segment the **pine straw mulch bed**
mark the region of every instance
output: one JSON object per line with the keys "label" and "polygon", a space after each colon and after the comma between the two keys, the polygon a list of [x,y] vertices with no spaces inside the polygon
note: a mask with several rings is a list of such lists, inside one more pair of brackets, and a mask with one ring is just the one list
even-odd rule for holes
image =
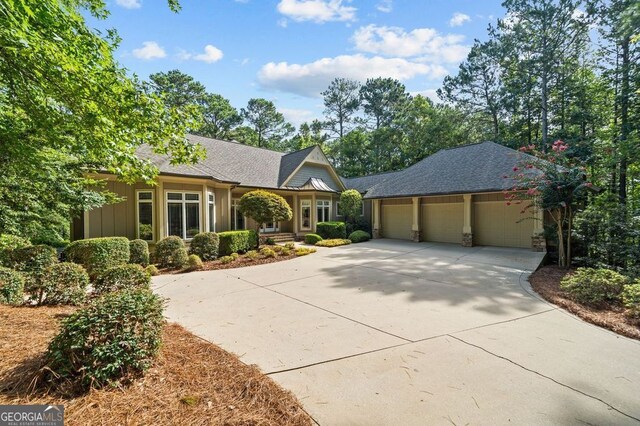
{"label": "pine straw mulch bed", "polygon": [[532,274],[529,279],[532,288],[546,300],[568,311],[582,319],[588,322],[628,337],[640,340],[640,319],[635,319],[631,318],[625,314],[625,308],[619,304],[608,303],[598,307],[593,307],[581,304],[570,299],[566,293],[560,287],[560,282],[565,275],[571,272],[564,268],[556,266],[544,266]]}
{"label": "pine straw mulch bed", "polygon": [[0,305],[0,404],[63,404],[65,408],[65,425],[171,425],[206,425],[213,424],[236,425],[311,425],[311,420],[293,395],[262,374],[257,367],[245,365],[235,356],[193,335],[177,324],[167,324],[164,329],[163,346],[157,360],[144,377],[136,379],[127,387],[94,390],[80,395],[63,394],[59,391],[31,385],[43,366],[42,358],[49,341],[57,333],[59,321],[74,310],[68,307],[11,307]]}
{"label": "pine straw mulch bed", "polygon": [[[203,267],[196,271],[200,271],[218,270],[240,268],[250,266],[260,265],[279,262],[294,259],[302,256],[292,253],[292,254],[285,256],[279,254],[274,258],[261,257],[254,259],[248,259],[245,255],[241,255],[237,260],[224,264],[218,260],[210,261],[203,261]],[[159,274],[179,274],[193,272],[193,271],[187,269],[185,270],[166,268],[159,269]]]}

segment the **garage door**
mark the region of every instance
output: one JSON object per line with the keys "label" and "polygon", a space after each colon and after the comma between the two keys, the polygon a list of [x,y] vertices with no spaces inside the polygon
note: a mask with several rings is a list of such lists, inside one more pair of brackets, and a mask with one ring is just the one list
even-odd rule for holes
{"label": "garage door", "polygon": [[473,226],[474,244],[478,245],[482,245],[506,247],[518,247],[527,248],[531,247],[531,238],[534,227],[534,220],[530,219],[525,219],[530,215],[521,213],[522,205],[513,205],[507,206],[503,200],[499,202],[478,202],[474,203],[474,222]]}
{"label": "garage door", "polygon": [[384,238],[410,239],[411,235],[412,217],[412,205],[382,205],[382,223],[383,227],[382,231]]}
{"label": "garage door", "polygon": [[422,205],[421,224],[423,241],[454,243],[462,243],[463,215],[463,203],[429,203]]}

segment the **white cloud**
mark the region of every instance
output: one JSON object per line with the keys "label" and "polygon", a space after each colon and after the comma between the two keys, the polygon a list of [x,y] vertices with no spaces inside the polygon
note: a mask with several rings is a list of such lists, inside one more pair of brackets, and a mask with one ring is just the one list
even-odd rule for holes
{"label": "white cloud", "polygon": [[213,63],[223,58],[223,52],[215,46],[209,44],[204,47],[204,53],[198,54],[193,56],[193,59],[209,63]]}
{"label": "white cloud", "polygon": [[454,27],[460,26],[467,22],[471,22],[471,17],[468,15],[463,13],[457,12],[455,12],[449,22],[449,26]]}
{"label": "white cloud", "polygon": [[277,109],[283,114],[286,120],[295,126],[298,127],[305,122],[309,122],[316,118],[315,114],[312,111],[303,109],[282,108]]}
{"label": "white cloud", "polygon": [[382,0],[377,4],[376,9],[379,11],[385,13],[389,13],[392,11],[393,7],[393,0]]}
{"label": "white cloud", "polygon": [[132,49],[133,56],[140,59],[147,60],[162,58],[166,57],[166,52],[157,42],[153,41],[144,41],[142,48]]}
{"label": "white cloud", "polygon": [[286,62],[276,63],[272,62],[263,66],[258,74],[258,81],[262,87],[301,95],[309,97],[318,97],[334,78],[341,77],[363,81],[368,78],[385,77],[393,78],[403,81],[418,76],[425,76],[431,79],[438,79],[448,74],[443,66],[414,62],[401,58],[367,57],[361,54],[354,55],[343,55],[331,58],[323,58],[307,64],[290,64]]}
{"label": "white cloud", "polygon": [[127,9],[136,9],[141,7],[142,5],[142,1],[140,0],[116,0],[116,4]]}
{"label": "white cloud", "polygon": [[413,58],[421,57],[420,62],[428,61],[450,63],[458,63],[464,59],[469,51],[468,47],[462,44],[464,35],[452,34],[442,35],[437,30],[430,28],[418,28],[408,32],[401,28],[371,25],[359,28],[354,34],[353,41],[357,50],[364,52],[389,56]]}
{"label": "white cloud", "polygon": [[297,22],[310,21],[317,23],[323,23],[329,21],[351,21],[355,20],[356,8],[343,4],[350,2],[343,0],[281,0],[277,6],[278,12]]}

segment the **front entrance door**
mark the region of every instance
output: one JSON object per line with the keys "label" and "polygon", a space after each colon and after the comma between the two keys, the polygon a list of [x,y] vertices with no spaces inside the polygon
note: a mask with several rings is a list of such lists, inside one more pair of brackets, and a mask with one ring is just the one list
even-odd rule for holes
{"label": "front entrance door", "polygon": [[261,232],[266,233],[270,233],[279,232],[279,223],[274,221],[264,223],[261,228]]}

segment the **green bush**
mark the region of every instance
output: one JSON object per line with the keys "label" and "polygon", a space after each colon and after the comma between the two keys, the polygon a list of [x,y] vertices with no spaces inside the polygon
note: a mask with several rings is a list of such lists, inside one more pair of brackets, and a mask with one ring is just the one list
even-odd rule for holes
{"label": "green bush", "polygon": [[9,259],[10,251],[14,250],[14,249],[26,247],[32,244],[26,239],[18,236],[6,234],[0,234],[0,266],[4,266],[9,267],[8,263]]}
{"label": "green bush", "polygon": [[233,257],[229,256],[223,256],[219,258],[219,261],[223,264],[227,264],[233,262],[235,259]]}
{"label": "green bush", "polygon": [[348,239],[353,243],[356,243],[368,241],[371,239],[371,235],[367,232],[358,230],[350,234]]}
{"label": "green bush", "polygon": [[136,239],[129,242],[130,253],[129,262],[131,264],[138,264],[145,267],[149,264],[150,256],[148,242],[141,239]]}
{"label": "green bush", "polygon": [[628,310],[628,314],[633,317],[640,317],[640,279],[631,284],[624,286],[622,293],[622,300],[624,305]]}
{"label": "green bush", "polygon": [[324,247],[334,247],[351,244],[351,240],[345,239],[328,239],[317,242],[315,245],[317,246]]}
{"label": "green bush", "polygon": [[256,248],[258,241],[258,237],[256,232],[252,230],[242,230],[240,231],[230,231],[222,232],[218,234],[220,244],[219,245],[219,253],[222,255],[229,255],[232,253],[244,253],[252,249]]}
{"label": "green bush", "polygon": [[91,279],[94,280],[101,274],[112,267],[128,263],[130,258],[129,239],[122,237],[107,237],[103,238],[96,238],[74,241],[65,248],[64,253],[64,260],[83,265],[87,271]]}
{"label": "green bush", "polygon": [[103,294],[123,290],[130,290],[138,288],[148,288],[150,284],[150,275],[140,265],[134,264],[127,264],[116,266],[109,269],[98,278],[94,284],[94,289],[97,294]]}
{"label": "green bush", "polygon": [[76,312],[63,321],[59,333],[49,345],[46,357],[51,379],[58,380],[77,381],[85,387],[100,387],[126,381],[140,374],[150,366],[160,347],[163,323],[163,300],[147,289],[138,289],[112,293],[97,299],[87,307]]}
{"label": "green bush", "polygon": [[255,250],[249,250],[245,255],[245,257],[251,260],[254,260],[258,258],[259,257],[259,253]]}
{"label": "green bush", "polygon": [[198,255],[194,254],[192,254],[188,256],[187,265],[187,269],[191,271],[198,270],[203,268],[203,263],[201,259]]}
{"label": "green bush", "polygon": [[271,237],[267,237],[264,244],[272,246],[276,244],[276,240]]}
{"label": "green bush", "polygon": [[575,272],[563,278],[561,282],[560,287],[570,295],[570,297],[578,302],[588,304],[599,304],[606,301],[612,301],[619,300],[622,289],[627,282],[626,277],[612,270],[606,269],[578,268]]}
{"label": "green bush", "polygon": [[234,261],[238,259],[241,256],[237,253],[231,253],[229,256],[233,258]]}
{"label": "green bush", "polygon": [[175,267],[178,268],[184,268],[188,266],[189,262],[189,256],[188,252],[186,248],[180,248],[173,252],[172,257],[172,261]]}
{"label": "green bush", "polygon": [[35,299],[41,302],[44,295],[47,280],[47,276],[49,268],[58,262],[56,250],[51,247],[43,245],[36,245],[34,246],[29,246],[12,250],[9,254],[8,266],[15,270],[24,273],[25,281],[25,290]]}
{"label": "green bush", "polygon": [[316,224],[316,233],[324,239],[346,239],[346,226],[344,222],[321,222]]}
{"label": "green bush", "polygon": [[45,304],[55,305],[59,304],[78,305],[85,301],[87,288],[89,284],[89,277],[85,269],[80,265],[68,262],[64,262],[55,264],[49,268],[44,289],[46,296],[44,300]]}
{"label": "green bush", "polygon": [[276,256],[276,252],[272,249],[268,247],[264,247],[260,250],[260,254],[266,258],[275,258]]}
{"label": "green bush", "polygon": [[19,305],[24,302],[23,293],[24,295],[24,278],[22,274],[11,269],[0,266],[0,304]]}
{"label": "green bush", "polygon": [[296,246],[294,242],[289,242],[285,243],[284,247],[288,249],[293,250],[297,247]]}
{"label": "green bush", "polygon": [[159,273],[158,268],[154,265],[151,264],[146,267],[145,270],[150,276],[157,276]]}
{"label": "green bush", "polygon": [[300,247],[295,250],[295,255],[298,256],[304,256],[316,252],[316,249],[314,248]]}
{"label": "green bush", "polygon": [[320,236],[316,234],[311,234],[306,234],[304,238],[304,242],[307,244],[315,245],[318,242],[323,240],[324,239]]}
{"label": "green bush", "polygon": [[291,249],[284,247],[283,247],[281,251],[279,253],[280,256],[287,256],[291,255]]}
{"label": "green bush", "polygon": [[211,232],[203,232],[194,236],[190,244],[189,254],[193,254],[198,255],[202,260],[207,261],[216,259],[219,252],[219,239],[218,234]]}
{"label": "green bush", "polygon": [[175,236],[170,236],[161,240],[156,244],[155,251],[155,261],[162,267],[178,267],[184,264],[177,264],[173,257],[175,252],[180,249],[185,249],[185,244],[181,237]]}

